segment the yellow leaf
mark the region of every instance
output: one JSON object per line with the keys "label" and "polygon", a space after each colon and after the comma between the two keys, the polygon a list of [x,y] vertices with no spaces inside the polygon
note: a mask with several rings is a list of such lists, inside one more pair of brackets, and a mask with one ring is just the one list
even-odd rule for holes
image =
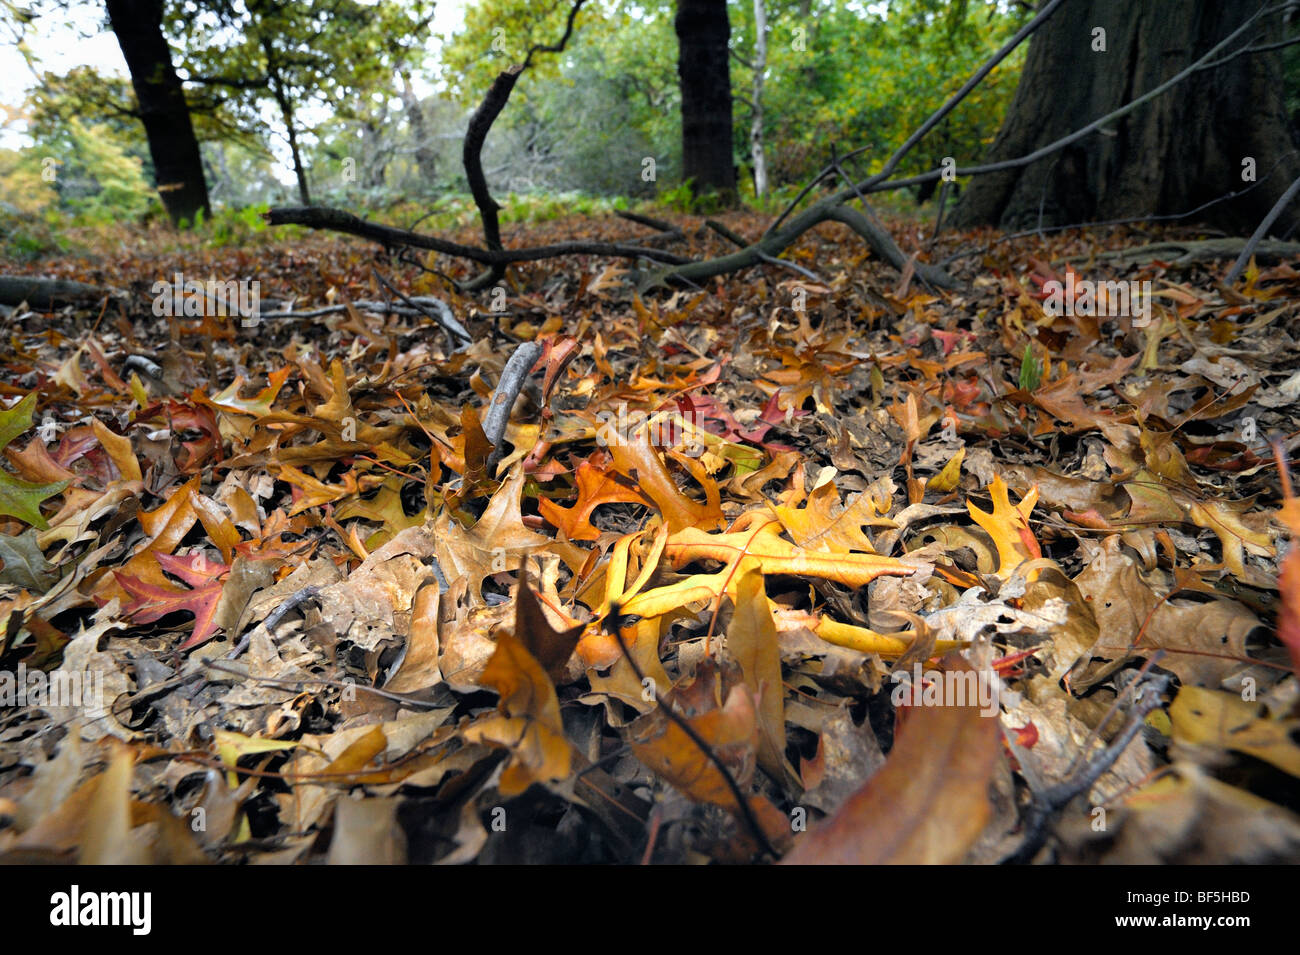
{"label": "yellow leaf", "polygon": [[[999,474],[988,487],[993,503],[993,512],[984,512],[968,501],[968,509],[973,519],[990,535],[996,546],[999,558],[998,577],[1007,580],[1021,563],[1042,557],[1041,550],[1028,524],[1028,518],[1038,498],[1037,484],[1024,497],[1019,504],[1011,506],[1007,486]],[[1028,582],[1036,579],[1039,572],[1034,570],[1025,575]]]}
{"label": "yellow leaf", "polygon": [[957,488],[960,480],[960,471],[962,462],[964,458],[965,448],[961,447],[947,463],[942,470],[927,481],[927,488],[943,494],[949,493]]}
{"label": "yellow leaf", "polygon": [[1261,759],[1291,775],[1300,777],[1300,747],[1292,740],[1300,734],[1300,719],[1268,719],[1259,716],[1259,704],[1243,701],[1238,695],[1185,685],[1180,690],[1170,709],[1174,740],[1187,743],[1209,745],[1230,749]]}

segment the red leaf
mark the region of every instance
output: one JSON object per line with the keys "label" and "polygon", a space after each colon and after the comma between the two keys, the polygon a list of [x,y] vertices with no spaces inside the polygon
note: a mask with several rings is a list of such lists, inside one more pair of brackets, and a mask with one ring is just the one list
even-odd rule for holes
{"label": "red leaf", "polygon": [[228,571],[228,565],[207,561],[199,555],[185,557],[154,553],[155,558],[165,571],[193,585],[193,589],[185,590],[161,586],[115,571],[114,575],[121,586],[135,598],[124,610],[136,623],[154,622],[174,612],[187,611],[195,616],[193,633],[178,649],[186,650],[205,642],[216,632],[214,617]]}

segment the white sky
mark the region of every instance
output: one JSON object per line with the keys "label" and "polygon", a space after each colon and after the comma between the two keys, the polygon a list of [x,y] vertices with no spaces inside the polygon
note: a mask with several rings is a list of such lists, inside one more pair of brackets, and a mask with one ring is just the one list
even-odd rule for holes
{"label": "white sky", "polygon": [[[92,65],[105,74],[127,75],[126,66],[115,37],[110,30],[100,28],[106,21],[103,4],[99,2],[69,3],[69,9],[42,16],[28,28],[28,45],[38,58],[37,69],[62,75],[77,65]],[[0,116],[4,107],[19,107],[24,101],[27,89],[37,83],[37,77],[13,43],[0,43]],[[449,34],[460,28],[466,0],[437,0],[431,34]],[[31,144],[23,129],[23,124],[16,122],[0,128],[0,148],[22,148]],[[436,56],[438,41],[432,38],[429,51]]]}

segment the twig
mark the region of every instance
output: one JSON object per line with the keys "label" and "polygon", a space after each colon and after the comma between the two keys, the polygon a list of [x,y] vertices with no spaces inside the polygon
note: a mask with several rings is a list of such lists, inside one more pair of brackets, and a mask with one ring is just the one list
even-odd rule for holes
{"label": "twig", "polygon": [[586,241],[569,241],[519,249],[489,250],[364,220],[344,210],[315,206],[275,207],[262,215],[270,225],[297,225],[358,236],[389,246],[408,246],[427,249],[487,265],[504,265],[519,262],[534,261],[566,255],[590,254],[620,258],[644,258],[672,265],[682,265],[692,262],[689,258],[660,250],[627,244]]}
{"label": "twig", "polygon": [[[1262,16],[1279,8],[1278,6],[1264,8],[1253,15],[1236,30],[1179,73],[1135,99],[1073,132],[1020,157],[976,166],[954,169],[956,176],[973,176],[1027,166],[1080,140],[1128,114],[1161,95],[1194,73],[1210,67],[1212,58],[1252,26]],[[942,177],[944,171],[937,169],[913,176],[885,182],[883,171],[857,184],[860,191],[866,193],[895,190],[934,181]],[[845,190],[821,201],[826,202],[842,202],[851,197],[853,190]]]}
{"label": "twig", "polygon": [[1017,851],[1002,860],[1003,864],[1026,864],[1031,862],[1046,841],[1048,824],[1052,817],[1077,796],[1091,788],[1104,772],[1114,764],[1143,726],[1146,716],[1159,706],[1160,678],[1141,687],[1127,723],[1113,743],[1087,762],[1078,774],[1052,786],[1035,790],[1031,782],[1033,797],[1026,814],[1025,840]]}
{"label": "twig", "polygon": [[741,249],[748,247],[750,243],[734,231],[721,222],[712,219],[708,219],[704,222],[706,226],[731,242],[737,247]]}
{"label": "twig", "polygon": [[644,215],[624,210],[615,210],[615,215],[626,220],[655,229],[666,235],[661,237],[670,237],[678,238],[683,237],[682,229],[669,222]]}
{"label": "twig", "polygon": [[[268,634],[273,634],[275,626],[291,611],[303,603],[317,596],[320,588],[316,586],[307,586],[293,593],[281,604],[272,611],[258,626],[265,628]],[[259,628],[255,626],[240,638],[238,642],[227,655],[226,659],[233,660],[243,653],[251,641],[252,634]]]}
{"label": "twig", "polygon": [[1297,178],[1277,201],[1251,236],[1224,280],[1225,285],[1232,286],[1240,276],[1249,262],[1256,248],[1286,206],[1292,202],[1300,191],[1300,178]]}
{"label": "twig", "polygon": [[453,351],[470,344],[473,340],[468,331],[456,320],[449,307],[437,299],[428,298],[424,300],[434,307],[438,314],[431,312],[415,300],[405,295],[384,279],[376,269],[372,268],[372,274],[383,286],[411,307],[418,309],[442,328],[447,335]]}
{"label": "twig", "polygon": [[536,342],[524,342],[517,347],[507,362],[489,402],[487,411],[482,420],[483,431],[494,450],[488,459],[490,465],[499,459],[505,432],[514,403],[535,363],[542,352],[542,346]]}
{"label": "twig", "polygon": [[[740,814],[762,851],[774,858],[780,857],[764,832],[733,775],[713,749],[690,724],[685,718],[663,702],[659,693],[655,693],[654,697],[657,708],[688,737],[720,773],[737,804]],[[620,630],[621,620],[617,605],[611,607],[609,616],[610,630],[638,681],[644,685],[647,678],[631,654]]]}
{"label": "twig", "polygon": [[[870,191],[870,187],[888,178],[905,155],[976,88],[989,73],[1056,12],[1063,0],[1052,0],[1030,22],[1026,24],[983,64],[972,75],[957,92],[923,123],[890,157],[879,172],[865,182],[862,191]],[[768,234],[774,231],[813,185],[809,185],[768,229]],[[841,161],[853,158],[871,148],[861,147],[845,155]],[[824,170],[814,178],[813,184],[834,173],[833,169],[829,168]]]}

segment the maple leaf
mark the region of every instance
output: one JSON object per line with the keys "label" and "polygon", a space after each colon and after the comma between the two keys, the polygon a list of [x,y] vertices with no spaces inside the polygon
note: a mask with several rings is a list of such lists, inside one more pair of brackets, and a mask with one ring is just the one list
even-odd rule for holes
{"label": "maple leaf", "polygon": [[[1010,504],[1006,482],[998,474],[988,488],[993,504],[993,512],[985,512],[968,501],[967,507],[971,516],[993,539],[999,556],[998,577],[1008,579],[1023,562],[1042,557],[1041,549],[1028,524],[1028,518],[1038,498],[1038,488],[1034,486],[1015,507]],[[1034,570],[1025,576],[1029,580],[1035,580],[1039,571]]]}
{"label": "maple leaf", "polygon": [[68,488],[68,481],[44,484],[31,483],[15,478],[6,471],[0,470],[0,516],[13,516],[41,530],[48,529],[49,524],[40,511],[40,503]]}
{"label": "maple leaf", "polygon": [[285,367],[268,373],[268,385],[252,398],[239,398],[239,391],[245,383],[245,378],[238,374],[228,387],[210,398],[197,390],[190,397],[196,402],[224,411],[254,416],[260,418],[271,414],[271,408],[290,372],[289,368]]}
{"label": "maple leaf", "polygon": [[[49,483],[36,483],[24,481],[14,477],[6,471],[0,469],[0,516],[11,516],[44,531],[50,526],[40,511],[40,504],[45,500],[65,490],[70,482],[66,480]],[[31,427],[31,414],[36,405],[36,394],[29,394],[11,408],[0,411],[0,451],[14,438]]]}
{"label": "maple leaf", "polygon": [[521,499],[526,476],[521,468],[514,468],[490,500],[486,509],[475,524],[467,529],[452,519],[447,510],[441,511],[431,526],[436,538],[436,555],[449,580],[462,576],[470,577],[470,593],[477,594],[483,578],[491,573],[505,570],[532,549],[552,543],[550,538],[530,530],[522,524]]}
{"label": "maple leaf", "polygon": [[575,477],[578,489],[578,500],[571,508],[565,508],[545,498],[539,499],[538,506],[543,518],[562,531],[569,540],[593,541],[599,538],[600,530],[590,523],[590,516],[599,505],[611,503],[632,503],[654,506],[654,502],[611,468],[608,455],[598,452],[578,464]]}
{"label": "maple leaf", "polygon": [[187,611],[195,615],[193,633],[180,645],[179,650],[186,650],[199,645],[211,638],[217,629],[214,619],[229,566],[205,561],[200,555],[185,557],[160,553],[151,554],[164,571],[189,583],[193,589],[186,590],[152,583],[115,571],[114,575],[121,587],[135,599],[123,609],[134,621],[140,623],[154,622],[174,612]]}

